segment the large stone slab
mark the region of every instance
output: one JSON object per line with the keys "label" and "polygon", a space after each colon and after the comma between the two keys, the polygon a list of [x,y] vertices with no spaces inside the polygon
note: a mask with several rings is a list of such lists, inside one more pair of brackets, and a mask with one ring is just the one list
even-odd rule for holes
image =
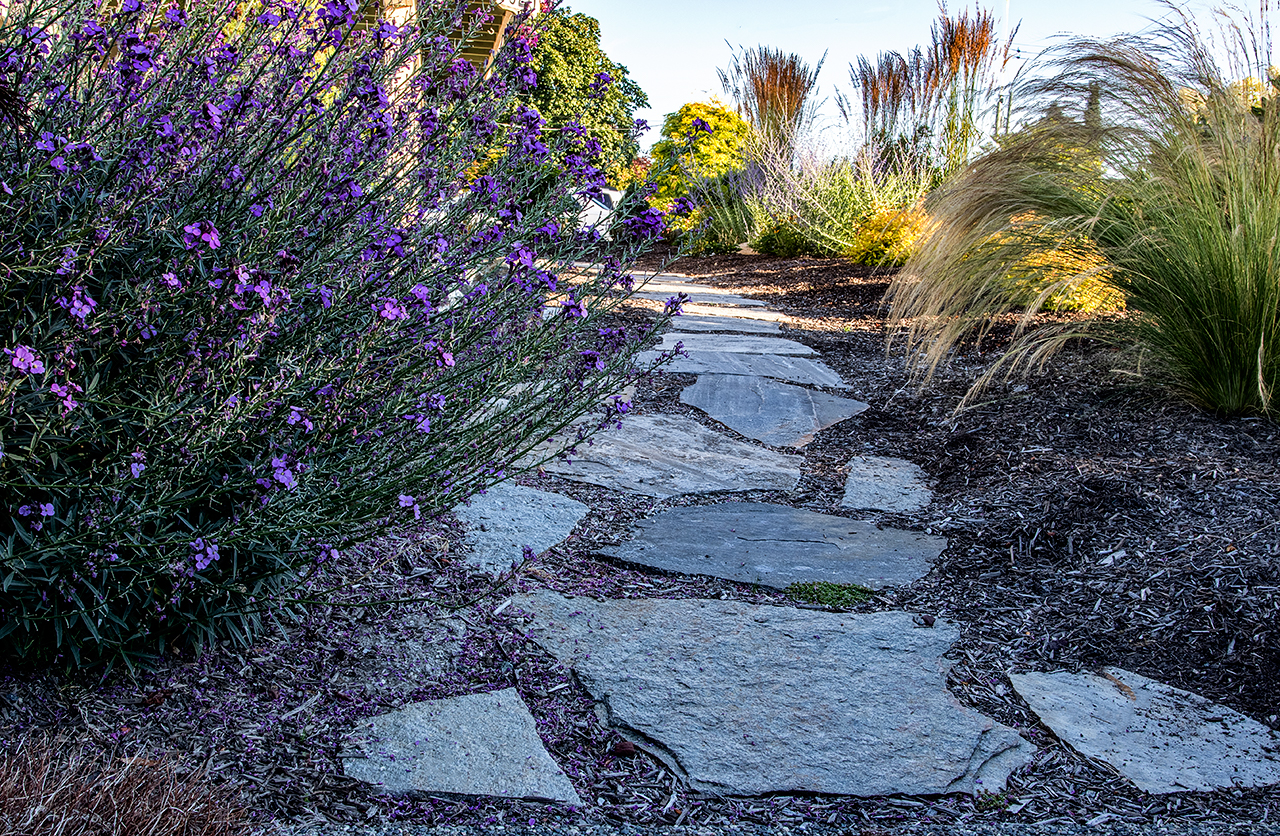
{"label": "large stone slab", "polygon": [[927,474],[918,466],[903,459],[872,456],[858,456],[851,459],[841,507],[855,510],[868,509],[902,513],[911,513],[923,509],[931,500],[932,494],[927,484]]}
{"label": "large stone slab", "polygon": [[581,682],[605,708],[612,724],[683,773],[696,790],[741,795],[781,792],[812,792],[870,796],[894,794],[926,795],[1001,789],[1010,771],[1026,762],[1034,748],[1012,730],[960,705],[945,687],[949,663],[941,657],[959,636],[957,628],[940,621],[932,628],[916,628],[909,613],[838,614],[715,600],[589,600],[544,591],[516,598],[515,605],[532,614],[529,635],[574,671]]}
{"label": "large stone slab", "polygon": [[1196,695],[1117,668],[1104,668],[1101,675],[1068,672],[1011,674],[1010,678],[1016,690],[1060,740],[1086,756],[1109,764],[1145,792],[1163,794],[1237,787],[1246,788],[1280,784],[1280,734],[1242,714]]}
{"label": "large stone slab", "polygon": [[510,483],[501,483],[453,509],[455,514],[468,528],[465,540],[472,550],[466,559],[471,564],[491,573],[500,572],[521,561],[524,546],[529,545],[536,555],[563,541],[590,510],[588,506],[561,495]]}
{"label": "large stone slab", "polygon": [[689,298],[689,302],[707,305],[751,307],[765,307],[765,302],[745,297],[720,289],[708,286],[679,281],[650,280],[638,286],[632,297],[665,302],[669,298],[684,292]]}
{"label": "large stone slab", "polygon": [[[837,387],[846,387],[839,375],[819,360],[793,356],[749,354],[730,352],[699,351],[696,355],[677,357],[663,368],[668,372],[701,374],[705,373],[764,376],[801,384]],[[656,359],[660,351],[646,351],[638,354],[638,361],[643,364]]]}
{"label": "large stone slab", "polygon": [[706,374],[699,376],[695,384],[682,390],[681,402],[700,408],[711,417],[738,432],[772,446],[785,447],[801,447],[812,441],[814,434],[824,428],[859,414],[870,407],[865,403],[764,378],[751,376]]}
{"label": "large stone slab", "polygon": [[810,355],[815,354],[813,349],[801,343],[783,338],[751,335],[709,333],[691,334],[680,334],[668,333],[663,335],[662,341],[656,348],[661,351],[671,351],[679,341],[689,354],[695,356],[704,352],[718,353],[723,352],[770,355]]}
{"label": "large stone slab", "polygon": [[413,704],[398,711],[374,717],[353,736],[352,743],[363,748],[365,757],[344,756],[343,769],[348,776],[374,785],[393,795],[442,793],[493,796],[567,802],[580,806],[581,801],[571,783],[546,751],[538,735],[535,722],[514,688],[505,690]]}
{"label": "large stone slab", "polygon": [[748,502],[672,508],[640,522],[630,540],[602,552],[615,558],[668,571],[706,575],[782,588],[797,582],[825,582],[859,585],[870,588],[907,584],[925,575],[948,543],[944,538],[893,529],[880,529],[870,523],[767,503]]}
{"label": "large stone slab", "polygon": [[714,332],[721,331],[757,334],[780,334],[781,330],[778,322],[758,319],[752,319],[733,316],[691,315],[687,314],[672,318],[672,326],[676,331],[697,332]]}
{"label": "large stone slab", "polygon": [[791,490],[798,484],[803,457],[778,453],[741,442],[705,427],[686,416],[662,414],[628,416],[621,429],[611,428],[595,436],[592,444],[581,444],[569,461],[553,459],[542,465],[546,471],[570,479],[657,497],[668,497],[682,494],[750,490]]}

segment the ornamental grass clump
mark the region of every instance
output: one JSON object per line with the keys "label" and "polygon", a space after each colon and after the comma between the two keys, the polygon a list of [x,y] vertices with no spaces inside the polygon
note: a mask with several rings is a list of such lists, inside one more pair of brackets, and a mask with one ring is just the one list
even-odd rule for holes
{"label": "ornamental grass clump", "polygon": [[214,640],[248,641],[290,604],[289,589],[317,574],[337,552],[392,525],[442,510],[503,477],[538,464],[529,452],[558,431],[571,443],[627,410],[613,394],[636,375],[632,359],[646,335],[611,325],[628,262],[664,229],[660,212],[624,205],[609,230],[579,228],[580,201],[603,186],[598,144],[571,123],[554,135],[517,98],[535,84],[528,43],[515,36],[483,76],[457,53],[456,34],[468,18],[465,3],[421,3],[415,26],[356,20],[356,3],[59,2],[11,4],[0,38],[0,74],[22,117],[0,119],[0,303],[4,318],[0,341],[0,516],[0,642],[9,655],[63,663],[136,660]]}
{"label": "ornamental grass clump", "polygon": [[[1002,313],[1021,311],[1020,326],[1011,345],[970,391],[972,396],[997,375],[1038,366],[1064,343],[1085,335],[1132,348],[1136,370],[1206,409],[1226,414],[1275,415],[1280,372],[1280,258],[1276,253],[1280,207],[1280,83],[1271,70],[1265,18],[1248,23],[1228,19],[1216,44],[1187,15],[1149,35],[1102,42],[1080,40],[1049,53],[1046,76],[1021,82],[1014,98],[1034,108],[1023,129],[1002,138],[999,148],[977,160],[930,203],[931,230],[891,289],[892,313],[923,373],[931,373],[961,339],[983,333]],[[1123,299],[1124,313],[1100,313],[1047,324],[1032,319],[1045,304],[1089,289]]]}
{"label": "ornamental grass clump", "polygon": [[897,266],[903,262],[921,233],[924,221],[920,205],[932,182],[928,170],[908,164],[894,164],[878,158],[867,148],[855,159],[828,159],[820,153],[801,153],[795,165],[775,156],[763,156],[762,201],[774,215],[773,224],[765,225],[759,239],[753,244],[759,251],[780,255],[804,253],[845,257],[859,264]]}

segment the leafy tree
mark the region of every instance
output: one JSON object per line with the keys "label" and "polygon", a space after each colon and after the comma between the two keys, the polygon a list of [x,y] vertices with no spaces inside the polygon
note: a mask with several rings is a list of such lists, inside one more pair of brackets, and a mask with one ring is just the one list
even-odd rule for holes
{"label": "leafy tree", "polygon": [[705,103],[688,103],[664,119],[660,141],[655,144],[652,153],[656,174],[651,181],[657,186],[652,199],[656,205],[665,206],[677,198],[688,195],[692,184],[700,180],[712,178],[743,168],[746,162],[746,147],[752,129],[738,114],[718,102]]}
{"label": "leafy tree", "polygon": [[548,129],[557,130],[572,122],[581,126],[589,137],[600,142],[605,170],[613,183],[638,153],[634,112],[649,105],[646,94],[629,75],[626,67],[612,61],[600,48],[600,24],[594,17],[557,8],[537,19],[532,66],[538,77],[537,87],[528,93],[528,100],[544,118]]}

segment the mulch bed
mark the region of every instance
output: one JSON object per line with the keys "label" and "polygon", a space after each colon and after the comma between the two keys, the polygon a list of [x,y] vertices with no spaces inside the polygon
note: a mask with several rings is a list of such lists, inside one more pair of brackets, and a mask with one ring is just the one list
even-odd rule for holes
{"label": "mulch bed", "polygon": [[[350,553],[333,569],[344,590],[328,605],[305,608],[248,651],[225,649],[171,662],[136,681],[117,676],[100,683],[14,670],[0,680],[0,736],[11,744],[32,730],[58,732],[120,756],[169,754],[187,767],[235,784],[260,820],[519,824],[591,820],[639,824],[826,823],[863,831],[905,822],[976,820],[1043,822],[1271,821],[1280,813],[1280,789],[1150,796],[1056,741],[1011,689],[1007,671],[1116,666],[1207,696],[1280,730],[1275,692],[1280,679],[1280,427],[1265,420],[1214,417],[1184,405],[1150,381],[1113,371],[1123,360],[1111,349],[1087,343],[1071,345],[1039,375],[995,386],[972,409],[954,412],[970,381],[994,357],[1009,329],[967,348],[924,389],[916,388],[900,356],[886,353],[882,298],[890,277],[833,260],[732,255],[684,259],[665,268],[766,301],[795,320],[786,335],[816,348],[870,410],[821,433],[804,451],[807,472],[795,494],[734,494],[838,514],[845,462],[859,454],[897,456],[916,462],[935,480],[935,502],[917,515],[880,514],[879,523],[945,535],[951,543],[932,573],[912,586],[880,593],[858,610],[903,609],[962,624],[949,685],[959,700],[1019,730],[1043,748],[1033,765],[1013,776],[1006,792],[969,797],[866,799],[786,795],[749,799],[717,798],[693,792],[662,764],[603,726],[587,694],[566,670],[526,639],[504,596],[511,589],[548,587],[583,596],[730,598],[761,603],[793,603],[782,593],[715,579],[677,576],[615,564],[594,554],[660,503],[551,477],[522,477],[523,483],[568,494],[594,509],[571,538],[501,584],[470,574],[458,558],[463,532],[453,518],[434,519]],[[578,812],[530,803],[471,798],[388,799],[343,776],[338,758],[355,723],[406,703],[504,687],[518,688],[550,749],[588,805]],[[692,376],[662,374],[637,397],[634,410],[696,413],[677,400]],[[706,496],[678,498],[662,505],[726,500]]]}

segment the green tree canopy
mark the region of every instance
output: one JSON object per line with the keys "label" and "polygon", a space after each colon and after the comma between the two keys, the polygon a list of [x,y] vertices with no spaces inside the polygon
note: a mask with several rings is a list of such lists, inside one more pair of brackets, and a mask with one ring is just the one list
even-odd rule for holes
{"label": "green tree canopy", "polygon": [[612,61],[600,48],[600,25],[595,18],[561,8],[552,11],[536,19],[537,43],[533,51],[533,69],[537,72],[538,84],[528,97],[551,128],[558,129],[575,120],[592,137],[601,142],[606,168],[612,182],[635,156],[639,147],[634,135],[634,111],[648,106],[647,95],[629,75],[626,67]]}
{"label": "green tree canopy", "polygon": [[665,116],[660,139],[653,147],[652,154],[655,170],[660,172],[653,178],[658,187],[652,200],[658,205],[666,205],[676,198],[688,194],[692,183],[705,178],[713,178],[745,166],[747,144],[752,129],[738,114],[719,103],[686,103],[676,112]]}

